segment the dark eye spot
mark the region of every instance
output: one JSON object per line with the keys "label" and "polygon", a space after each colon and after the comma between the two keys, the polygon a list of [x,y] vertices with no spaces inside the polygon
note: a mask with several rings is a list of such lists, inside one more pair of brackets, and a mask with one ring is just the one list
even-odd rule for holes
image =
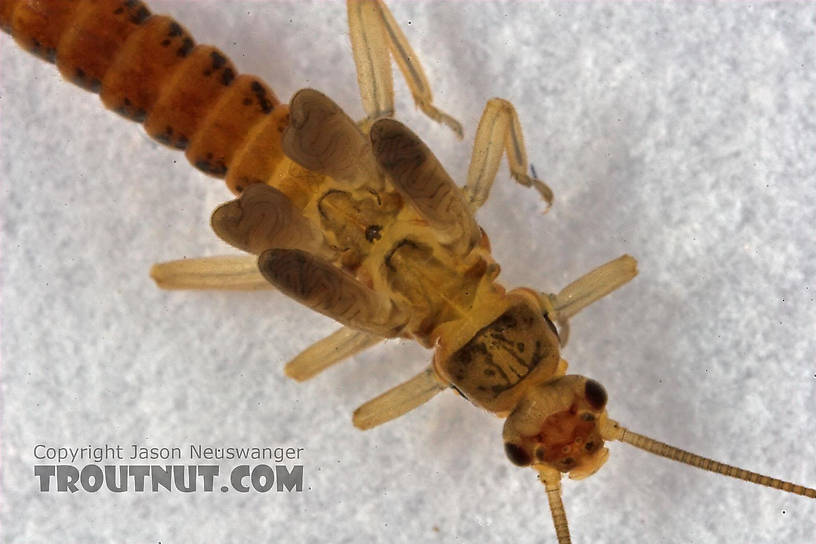
{"label": "dark eye spot", "polygon": [[512,463],[518,466],[526,466],[530,464],[532,460],[530,456],[525,449],[515,444],[509,443],[505,443],[505,453]]}
{"label": "dark eye spot", "polygon": [[585,398],[592,408],[596,410],[602,410],[607,401],[607,393],[600,383],[592,379],[588,379],[585,385]]}
{"label": "dark eye spot", "polygon": [[371,225],[366,228],[365,232],[365,236],[366,240],[373,243],[375,239],[376,240],[381,239],[381,231],[383,227],[380,225]]}

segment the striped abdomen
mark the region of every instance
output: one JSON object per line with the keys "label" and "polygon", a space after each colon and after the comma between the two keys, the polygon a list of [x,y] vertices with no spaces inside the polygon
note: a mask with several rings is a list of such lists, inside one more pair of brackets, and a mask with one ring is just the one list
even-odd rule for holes
{"label": "striped abdomen", "polygon": [[184,28],[170,17],[153,15],[139,0],[0,0],[0,25],[25,49],[55,64],[66,79],[86,89],[99,94],[105,106],[130,119],[142,123],[150,136],[167,145],[184,150],[189,161],[202,171],[217,177],[225,177],[230,190],[239,194],[248,184],[267,181],[282,164],[281,133],[288,123],[288,107],[280,103],[266,84],[255,76],[238,75],[231,61],[215,47],[196,44]]}

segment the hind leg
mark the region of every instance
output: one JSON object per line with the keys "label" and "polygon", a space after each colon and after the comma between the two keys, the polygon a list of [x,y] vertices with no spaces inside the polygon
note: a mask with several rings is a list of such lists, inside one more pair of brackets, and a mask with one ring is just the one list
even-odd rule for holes
{"label": "hind leg", "polygon": [[387,7],[381,0],[347,0],[347,7],[351,44],[357,72],[362,101],[367,117],[361,124],[365,133],[373,122],[382,117],[392,117],[394,113],[393,82],[389,55],[395,61],[410,89],[417,106],[432,119],[449,127],[461,138],[463,129],[456,120],[433,105],[430,87],[418,58]]}
{"label": "hind leg", "polygon": [[521,125],[514,107],[509,101],[493,97],[485,107],[476,133],[468,175],[467,183],[463,189],[466,197],[473,211],[482,206],[487,199],[496,176],[502,155],[507,157],[511,177],[523,186],[535,188],[549,206],[553,200],[553,192],[545,183],[526,174],[528,167],[526,150]]}

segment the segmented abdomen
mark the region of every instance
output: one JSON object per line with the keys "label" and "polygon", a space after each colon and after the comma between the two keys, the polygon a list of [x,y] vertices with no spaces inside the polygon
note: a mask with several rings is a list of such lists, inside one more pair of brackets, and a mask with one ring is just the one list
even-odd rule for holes
{"label": "segmented abdomen", "polygon": [[105,106],[130,119],[142,123],[150,136],[167,145],[184,150],[189,161],[202,171],[217,177],[225,177],[230,190],[238,194],[251,183],[266,182],[285,161],[281,147],[281,133],[288,123],[288,107],[280,102],[264,82],[254,76],[237,74],[232,62],[216,48],[195,43],[186,30],[171,17],[154,15],[139,0],[0,0],[0,26],[28,51],[55,64],[66,79],[86,89],[99,94]]}

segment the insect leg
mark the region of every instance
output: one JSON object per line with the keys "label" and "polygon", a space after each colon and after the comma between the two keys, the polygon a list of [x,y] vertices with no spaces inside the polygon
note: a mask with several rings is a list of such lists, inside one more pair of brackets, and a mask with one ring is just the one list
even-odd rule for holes
{"label": "insect leg", "polygon": [[462,138],[463,132],[460,123],[432,105],[432,94],[427,79],[415,53],[387,7],[381,0],[347,0],[347,8],[351,42],[362,100],[367,117],[362,124],[365,130],[377,119],[384,117],[392,117],[394,113],[393,88],[389,52],[397,64],[411,91],[416,104],[429,118],[446,125]]}
{"label": "insect leg", "polygon": [[489,100],[484,110],[477,130],[466,184],[463,189],[472,210],[476,210],[484,204],[494,183],[503,152],[507,156],[511,177],[524,186],[535,188],[549,206],[553,200],[553,192],[545,183],[527,174],[528,164],[522,129],[515,109],[511,103],[498,97]]}
{"label": "insect leg", "polygon": [[342,327],[331,335],[311,345],[286,364],[285,373],[290,377],[300,382],[311,378],[331,366],[382,341],[382,337],[346,327]]}
{"label": "insect leg", "polygon": [[461,192],[428,147],[404,125],[392,119],[379,119],[371,128],[370,136],[375,158],[382,169],[386,172],[401,195],[413,204],[419,214],[432,226],[441,242],[449,247],[457,255],[466,255],[481,239],[481,232]]}
{"label": "insect leg", "polygon": [[151,269],[150,275],[159,287],[165,289],[207,289],[230,290],[266,290],[275,288],[259,273],[256,256],[217,256],[211,257],[178,260],[155,264]]}
{"label": "insect leg", "polygon": [[637,275],[637,261],[629,255],[624,255],[598,267],[574,281],[556,294],[543,294],[542,302],[548,314],[559,326],[559,333],[562,345],[566,345],[569,334],[569,328],[568,319],[574,316],[584,308],[622,286]]}
{"label": "insect leg", "polygon": [[353,422],[355,426],[362,430],[370,429],[399,417],[425,403],[448,386],[437,374],[431,365],[418,375],[360,406],[353,414]]}
{"label": "insect leg", "polygon": [[388,297],[371,289],[349,274],[325,260],[301,250],[289,249],[270,249],[261,254],[257,265],[265,278],[285,294],[307,306],[350,327],[383,337],[397,337],[408,321],[408,316]]}

